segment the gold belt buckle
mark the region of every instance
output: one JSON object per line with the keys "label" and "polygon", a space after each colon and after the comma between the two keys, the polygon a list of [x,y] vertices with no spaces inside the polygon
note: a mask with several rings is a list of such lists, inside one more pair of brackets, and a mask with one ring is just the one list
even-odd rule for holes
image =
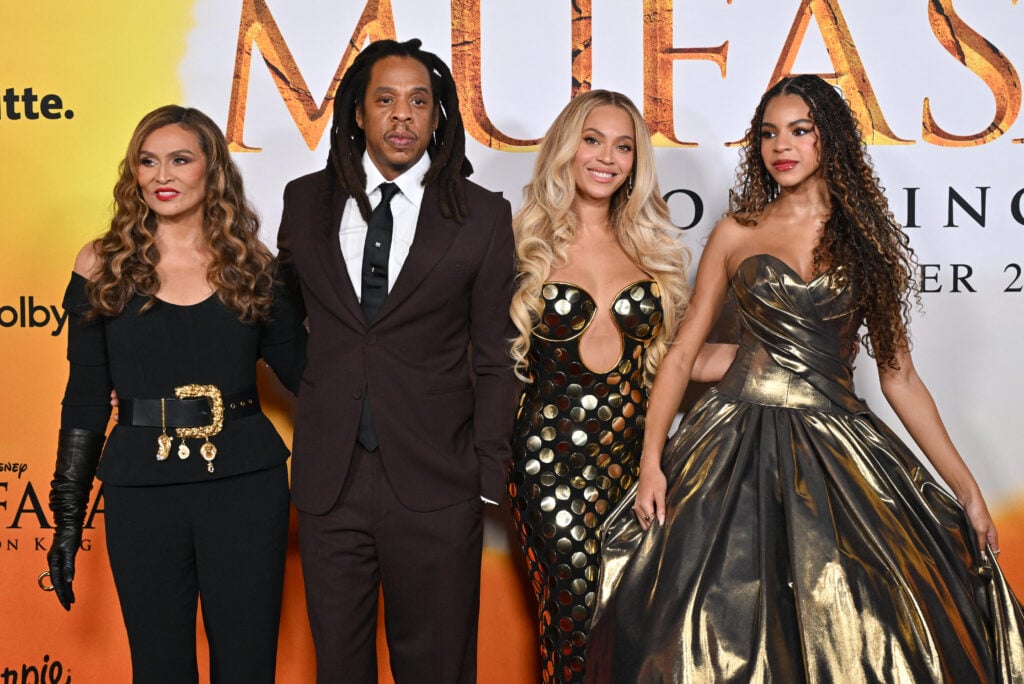
{"label": "gold belt buckle", "polygon": [[213,385],[190,384],[174,388],[175,396],[180,399],[199,398],[205,398],[210,402],[211,412],[211,422],[205,426],[191,427],[180,427],[175,429],[178,438],[194,438],[207,440],[220,432],[223,426],[224,412],[224,405],[221,392],[217,386]]}

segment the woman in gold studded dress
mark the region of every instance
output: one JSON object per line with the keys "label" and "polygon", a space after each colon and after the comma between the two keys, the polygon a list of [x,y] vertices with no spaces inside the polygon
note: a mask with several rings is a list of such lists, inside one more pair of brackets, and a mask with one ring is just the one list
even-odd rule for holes
{"label": "woman in gold studded dress", "polygon": [[[1021,682],[1024,678],[1021,609],[995,564],[999,539],[977,484],[949,438],[930,395],[914,368],[909,349],[908,324],[915,261],[906,237],[892,216],[842,95],[818,76],[787,77],[762,97],[750,129],[730,210],[714,229],[702,254],[692,300],[653,387],[635,501],[624,500],[605,528],[601,598],[588,643],[588,682],[637,682]],[[664,438],[702,341],[727,297],[735,298],[742,329],[740,349],[724,379],[697,403],[663,451]],[[918,446],[952,490],[952,495],[935,482],[917,459],[853,392],[853,363],[859,347],[875,358],[883,393]]]}
{"label": "woman in gold studded dress", "polygon": [[[523,207],[514,219],[520,274],[511,312],[520,334],[512,344],[512,355],[525,386],[517,416],[509,490],[514,517],[538,603],[542,681],[582,682],[587,625],[596,597],[600,524],[637,477],[648,387],[687,300],[686,252],[673,237],[667,208],[659,193],[648,132],[636,107],[622,94],[598,90],[578,96],[556,118],[540,147],[533,177],[526,187]],[[721,377],[732,349],[723,345],[707,356],[708,373],[717,365]]]}

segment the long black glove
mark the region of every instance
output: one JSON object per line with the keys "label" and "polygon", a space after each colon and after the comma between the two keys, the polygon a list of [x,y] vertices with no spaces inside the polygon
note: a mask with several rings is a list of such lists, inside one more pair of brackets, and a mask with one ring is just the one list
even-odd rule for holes
{"label": "long black glove", "polygon": [[52,544],[47,556],[51,581],[60,604],[68,611],[75,599],[72,587],[75,571],[75,558],[81,543],[82,529],[94,477],[104,441],[104,435],[78,429],[61,429],[59,435],[56,467],[50,490],[50,508],[54,515],[55,531]]}

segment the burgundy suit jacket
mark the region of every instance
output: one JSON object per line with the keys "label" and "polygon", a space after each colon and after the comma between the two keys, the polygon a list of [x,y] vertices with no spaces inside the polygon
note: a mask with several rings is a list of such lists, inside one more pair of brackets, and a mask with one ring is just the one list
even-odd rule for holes
{"label": "burgundy suit jacket", "polygon": [[338,187],[332,193],[334,215],[329,233],[322,218],[326,201],[325,174],[321,171],[291,181],[286,188],[277,248],[285,278],[301,290],[310,329],[307,365],[300,388],[293,445],[292,492],[296,507],[311,514],[325,513],[336,503],[347,474],[355,444],[363,399],[368,391],[384,469],[399,500],[413,510],[436,510],[480,495],[498,502],[503,496],[518,389],[507,347],[515,332],[508,313],[513,286],[515,253],[509,202],[469,181],[463,181],[468,213],[462,224],[442,217],[436,187],[426,187],[409,256],[372,324],[367,324],[342,258],[337,231],[347,197]]}

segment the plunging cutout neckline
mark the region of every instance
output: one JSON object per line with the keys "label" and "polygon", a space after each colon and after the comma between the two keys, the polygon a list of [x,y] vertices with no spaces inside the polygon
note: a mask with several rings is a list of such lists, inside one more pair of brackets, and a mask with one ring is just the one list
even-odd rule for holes
{"label": "plunging cutout neckline", "polygon": [[[625,347],[625,333],[615,320],[615,303],[621,299],[623,294],[642,283],[656,283],[653,278],[647,277],[635,280],[627,284],[617,291],[609,303],[607,307],[602,308],[587,289],[577,284],[568,281],[552,280],[545,281],[545,284],[560,285],[577,289],[594,304],[594,315],[590,317],[587,323],[577,336],[580,362],[590,372],[596,375],[607,375],[613,372],[621,362]],[[607,369],[596,370],[584,357],[583,342],[595,318],[600,310],[606,310],[611,320],[611,325],[618,331],[618,351],[616,357]]]}

